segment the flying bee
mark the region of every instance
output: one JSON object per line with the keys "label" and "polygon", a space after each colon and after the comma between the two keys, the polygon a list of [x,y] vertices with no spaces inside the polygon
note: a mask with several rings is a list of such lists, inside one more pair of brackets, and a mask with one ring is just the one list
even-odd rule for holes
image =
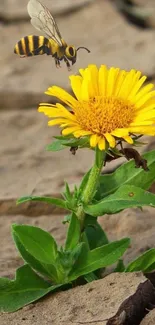
{"label": "flying bee", "polygon": [[70,70],[70,60],[72,65],[76,62],[77,56],[77,51],[80,49],[85,49],[88,53],[90,52],[87,48],[83,47],[78,47],[77,49],[73,46],[67,44],[63,39],[61,35],[55,20],[51,14],[47,7],[45,7],[42,3],[37,0],[31,0],[28,2],[27,9],[28,13],[31,18],[31,24],[38,30],[44,32],[48,38],[43,36],[39,36],[29,35],[22,38],[15,44],[14,52],[22,57],[27,57],[35,55],[41,55],[45,54],[50,55],[54,58],[57,69],[60,67],[60,60],[64,60],[67,66],[68,70]]}

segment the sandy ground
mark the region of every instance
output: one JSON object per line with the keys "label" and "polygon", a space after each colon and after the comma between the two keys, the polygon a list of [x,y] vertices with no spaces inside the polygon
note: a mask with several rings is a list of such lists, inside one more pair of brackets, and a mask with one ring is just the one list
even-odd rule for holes
{"label": "sandy ground", "polygon": [[[59,196],[63,190],[65,179],[69,183],[72,189],[75,182],[77,186],[85,172],[89,169],[93,162],[93,152],[86,150],[79,150],[74,157],[68,150],[55,153],[46,152],[45,148],[52,140],[52,136],[60,134],[58,128],[47,128],[47,118],[37,112],[37,106],[40,101],[51,100],[43,94],[44,90],[51,85],[55,84],[69,89],[68,72],[64,66],[57,71],[51,58],[45,57],[30,58],[21,60],[13,54],[14,44],[23,36],[35,32],[28,21],[25,7],[26,1],[21,2],[16,0],[12,6],[12,0],[8,0],[0,4],[0,17],[8,19],[7,24],[4,20],[0,26],[0,41],[3,46],[1,50],[0,65],[0,143],[0,236],[1,240],[0,251],[0,275],[13,278],[15,270],[22,262],[13,244],[10,231],[12,222],[36,225],[50,232],[61,245],[65,239],[66,227],[62,223],[64,212],[59,209],[41,204],[25,204],[17,207],[15,203],[18,197],[28,195],[46,195]],[[72,73],[76,73],[79,67],[84,67],[89,63],[113,65],[128,69],[133,68],[139,69],[151,77],[155,75],[155,30],[142,30],[128,24],[125,20],[114,8],[109,1],[77,1],[78,7],[71,13],[72,6],[71,1],[67,1],[58,1],[53,9],[64,35],[71,44],[88,46],[91,50],[90,56],[85,52],[80,52],[77,64],[73,68]],[[139,282],[143,281],[142,275],[137,279],[136,275],[131,275],[131,281],[124,275],[111,275],[104,279],[88,285],[57,294],[13,314],[1,314],[0,319],[0,325],[17,325],[76,324],[80,321],[88,322],[95,320],[101,320],[113,316],[122,301],[130,294],[135,291]],[[149,207],[142,210],[136,209],[129,209],[117,215],[105,216],[100,218],[100,222],[111,240],[116,240],[129,235],[132,239],[131,246],[124,257],[125,264],[147,249],[155,246],[155,211]],[[155,314],[153,310],[143,321],[141,325],[150,325],[155,323]],[[144,150],[155,149],[155,142],[152,138]],[[116,167],[112,162],[106,167],[109,171]],[[151,191],[155,192],[153,186]]]}

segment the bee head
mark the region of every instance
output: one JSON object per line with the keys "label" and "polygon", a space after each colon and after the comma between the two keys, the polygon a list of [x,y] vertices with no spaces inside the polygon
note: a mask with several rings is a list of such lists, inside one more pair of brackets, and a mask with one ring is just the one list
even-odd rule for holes
{"label": "bee head", "polygon": [[71,46],[67,46],[65,50],[65,54],[68,60],[69,60],[72,62],[72,66],[76,61],[77,51],[75,48],[76,47]]}

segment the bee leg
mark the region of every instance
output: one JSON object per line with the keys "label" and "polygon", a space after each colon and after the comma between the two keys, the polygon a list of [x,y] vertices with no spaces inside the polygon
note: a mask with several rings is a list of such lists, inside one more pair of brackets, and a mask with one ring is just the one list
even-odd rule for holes
{"label": "bee leg", "polygon": [[64,56],[64,60],[67,66],[69,72],[71,69],[71,67],[69,62],[67,58],[65,57]]}
{"label": "bee leg", "polygon": [[55,64],[57,68],[61,68],[59,59],[55,59]]}

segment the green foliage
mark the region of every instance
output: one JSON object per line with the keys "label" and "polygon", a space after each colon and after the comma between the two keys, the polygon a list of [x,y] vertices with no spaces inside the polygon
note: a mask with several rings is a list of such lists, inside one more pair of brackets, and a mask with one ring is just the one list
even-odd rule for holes
{"label": "green foliage", "polygon": [[137,207],[148,206],[155,207],[155,195],[142,189],[135,186],[127,185],[123,185],[113,194],[108,196],[102,200],[98,203],[87,206],[84,207],[85,212],[95,217],[104,215],[105,214],[113,214],[130,207]]}
{"label": "green foliage", "polygon": [[154,270],[155,270],[155,249],[153,248],[144,253],[133,261],[126,267],[125,272],[138,272],[136,271],[150,272]]}
{"label": "green foliage", "polygon": [[57,246],[55,241],[51,235],[47,232],[37,227],[26,225],[20,225],[14,224],[12,227],[13,231],[16,235],[28,253],[35,257],[38,261],[49,264],[54,262],[56,258],[58,253],[57,250]]}
{"label": "green foliage", "polygon": [[62,199],[54,198],[50,197],[46,197],[32,196],[28,196],[24,197],[21,197],[21,198],[17,200],[17,204],[21,204],[29,201],[41,201],[46,203],[55,205],[65,209],[67,209],[66,202]]}
{"label": "green foliage", "polygon": [[124,239],[99,247],[93,250],[89,251],[86,248],[84,244],[82,252],[80,255],[77,261],[73,267],[69,275],[70,282],[74,280],[80,276],[87,274],[96,270],[103,267],[106,267],[115,263],[124,253],[129,246],[130,242],[130,238],[124,238]]}
{"label": "green foliage", "polygon": [[97,219],[89,215],[86,215],[85,224],[85,232],[88,242],[88,243],[90,250],[107,244],[109,243],[108,239],[106,234],[98,222]]}
{"label": "green foliage", "polygon": [[71,136],[57,136],[55,141],[54,141],[49,145],[46,148],[47,151],[59,151],[65,149],[67,147],[78,147],[80,148],[89,147],[89,144],[88,137],[83,137],[79,139],[77,139]]}
{"label": "green foliage", "polygon": [[51,283],[57,283],[58,277],[57,271],[55,265],[51,264],[44,263],[38,260],[26,250],[26,249],[19,239],[15,232],[12,233],[12,234],[17,248],[21,255],[24,261],[29,264],[29,266],[35,270],[39,273],[48,278],[53,282]]}
{"label": "green foliage", "polygon": [[[130,207],[155,206],[155,195],[147,191],[155,178],[155,150],[144,155],[150,171],[146,172],[141,168],[136,169],[133,161],[128,162],[120,167],[113,173],[109,175],[100,175],[100,173],[106,153],[99,150],[95,149],[96,156],[94,165],[84,176],[79,187],[74,187],[73,193],[66,181],[63,195],[63,199],[48,197],[29,196],[20,198],[16,203],[19,204],[30,201],[41,201],[49,204],[53,204],[69,211],[63,222],[67,224],[68,228],[65,243],[60,249],[51,234],[37,227],[26,225],[20,225],[14,224],[12,227],[12,235],[16,246],[21,256],[26,264],[17,270],[15,279],[11,280],[4,278],[0,278],[0,311],[11,312],[16,310],[42,297],[48,293],[57,290],[61,287],[68,288],[78,279],[86,282],[90,282],[100,278],[100,273],[107,267],[116,263],[115,272],[127,272],[140,271],[149,272],[155,269],[155,249],[151,249],[125,266],[122,257],[126,251],[130,244],[130,239],[126,238],[113,242],[109,242],[107,235],[98,222],[97,217],[106,214],[111,214],[116,213]],[[61,137],[56,137],[56,141],[49,145],[47,149],[51,151],[56,151],[64,149],[66,147],[84,147],[89,146],[87,136],[76,140],[73,136]]]}
{"label": "green foliage", "polygon": [[58,253],[56,243],[51,235],[39,228],[34,227],[25,225],[16,225],[16,224],[12,226],[12,232],[13,238],[20,253],[24,260],[35,270],[51,279],[55,283],[59,282],[58,268],[56,270],[55,262],[57,258]]}
{"label": "green foliage", "polygon": [[109,174],[101,175],[100,178],[99,185],[95,198],[97,199],[95,200],[100,200],[105,197],[109,196],[111,194],[116,192],[121,186],[126,185],[133,185],[137,187],[139,187],[145,190],[149,189],[150,186],[155,179],[155,150],[149,152],[144,154],[142,157],[147,160],[147,164],[149,169],[149,172],[144,171],[142,168],[135,168],[135,163],[134,161],[130,161],[126,163],[125,163],[118,168],[113,173]]}
{"label": "green foliage", "polygon": [[125,271],[125,267],[124,263],[122,259],[119,259],[116,267],[114,270],[114,272],[124,272]]}
{"label": "green foliage", "polygon": [[60,287],[60,285],[51,286],[50,284],[43,279],[38,276],[30,267],[30,266],[26,264],[19,268],[16,272],[16,276],[15,280],[10,280],[6,278],[0,278],[0,311],[3,312],[11,312],[15,311],[24,306],[35,301],[44,296],[51,291],[53,291]]}
{"label": "green foliage", "polygon": [[80,241],[80,234],[81,236],[80,225],[79,220],[78,220],[76,215],[74,214],[72,214],[70,222],[70,226],[69,226],[67,235],[65,245],[65,251],[74,249],[74,247],[76,247]]}
{"label": "green foliage", "polygon": [[78,197],[80,198],[82,193],[83,193],[84,190],[88,181],[90,175],[91,169],[84,175],[84,176],[79,187],[78,192]]}
{"label": "green foliage", "polygon": [[54,151],[54,152],[62,150],[66,148],[63,144],[63,142],[59,140],[56,140],[54,141],[50,144],[46,146],[46,150],[49,151]]}

